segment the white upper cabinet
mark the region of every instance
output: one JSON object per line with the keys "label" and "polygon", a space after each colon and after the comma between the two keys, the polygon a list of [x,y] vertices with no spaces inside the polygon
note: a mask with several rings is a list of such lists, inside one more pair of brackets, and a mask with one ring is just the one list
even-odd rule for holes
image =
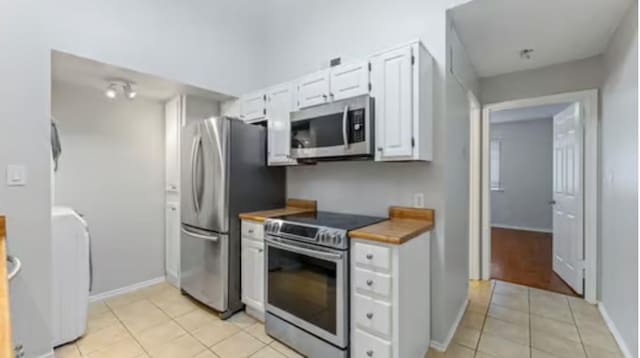
{"label": "white upper cabinet", "polygon": [[330,69],[330,100],[339,100],[366,94],[369,92],[369,73],[368,62],[357,62],[359,63],[346,64],[337,66]]}
{"label": "white upper cabinet", "polygon": [[320,104],[326,103],[329,101],[330,87],[330,72],[327,68],[326,70],[319,71],[301,78],[298,82],[297,91],[297,107],[300,108],[308,107]]}
{"label": "white upper cabinet", "polygon": [[266,113],[266,96],[265,92],[260,91],[240,98],[240,118],[245,121],[252,121],[261,119],[265,117]]}
{"label": "white upper cabinet", "polygon": [[381,161],[410,160],[432,160],[433,87],[432,82],[433,69],[432,58],[426,50],[418,41],[411,44],[393,49],[374,56],[370,60],[372,68],[371,77],[371,93],[375,100],[376,160]]}
{"label": "white upper cabinet", "polygon": [[294,165],[298,162],[290,158],[290,137],[291,133],[290,122],[290,114],[294,109],[294,86],[291,82],[283,85],[275,86],[267,91],[267,96],[266,112],[268,128],[268,165]]}

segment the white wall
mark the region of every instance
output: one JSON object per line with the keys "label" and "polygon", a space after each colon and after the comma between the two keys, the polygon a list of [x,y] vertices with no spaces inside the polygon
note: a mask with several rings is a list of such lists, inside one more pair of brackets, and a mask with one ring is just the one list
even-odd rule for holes
{"label": "white wall", "polygon": [[483,104],[495,103],[517,99],[550,95],[559,93],[598,88],[601,86],[604,76],[604,70],[602,56],[596,56],[586,59],[529,70],[516,72],[480,79],[480,99]]}
{"label": "white wall", "polygon": [[50,262],[50,154],[49,149],[50,51],[54,49],[223,93],[236,94],[244,92],[263,69],[254,65],[260,62],[259,51],[262,3],[247,0],[221,1],[198,0],[186,1],[157,0],[93,2],[66,0],[51,2],[25,1],[0,1],[0,47],[5,55],[0,63],[0,93],[3,99],[0,105],[0,172],[4,173],[6,165],[16,163],[26,164],[29,183],[24,187],[6,187],[4,179],[0,179],[0,212],[7,217],[9,251],[23,259],[23,272],[11,283],[11,310],[14,342],[25,344],[26,357],[36,357],[51,350],[50,323],[51,311],[49,296],[51,291]]}
{"label": "white wall", "polygon": [[98,90],[55,82],[52,88],[52,112],[57,121],[63,147],[55,182],[55,205],[69,206],[83,214],[89,225],[92,243],[93,286],[92,295],[120,288],[151,279],[164,276],[164,106],[160,102],[140,98],[130,101],[125,99],[109,100]]}
{"label": "white wall", "polygon": [[503,226],[552,232],[552,209],[549,203],[552,199],[553,151],[553,125],[552,118],[540,119],[490,124],[490,138],[501,140],[501,153],[500,166],[503,191],[491,191],[491,225],[496,226]]}
{"label": "white wall", "polygon": [[600,251],[600,300],[620,333],[626,346],[634,357],[638,357],[638,212],[638,152],[638,47],[637,2],[634,2],[617,31],[605,54],[606,79],[602,88],[601,151],[601,176]]}

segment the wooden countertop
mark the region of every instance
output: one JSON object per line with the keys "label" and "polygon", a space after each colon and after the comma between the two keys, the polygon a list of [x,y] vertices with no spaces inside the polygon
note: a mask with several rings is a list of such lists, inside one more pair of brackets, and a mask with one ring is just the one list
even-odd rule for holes
{"label": "wooden countertop", "polygon": [[388,220],[349,232],[349,238],[368,240],[389,244],[401,244],[426,232],[433,228],[434,220],[434,210],[430,209],[423,209],[400,207],[390,207]]}
{"label": "wooden countertop", "polygon": [[317,209],[317,201],[298,199],[288,199],[285,208],[266,210],[239,214],[240,219],[245,220],[249,220],[259,222],[264,222],[268,218],[310,212],[315,212]]}
{"label": "wooden countertop", "polygon": [[0,215],[0,258],[2,261],[0,264],[0,357],[13,357],[12,348],[10,318],[9,293],[8,288],[8,281],[6,259],[6,234],[5,217]]}

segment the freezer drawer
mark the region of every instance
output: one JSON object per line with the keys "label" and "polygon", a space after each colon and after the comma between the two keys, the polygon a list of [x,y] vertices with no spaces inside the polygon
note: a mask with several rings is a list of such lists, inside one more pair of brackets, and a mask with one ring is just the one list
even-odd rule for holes
{"label": "freezer drawer", "polygon": [[228,307],[228,288],[229,266],[228,262],[229,242],[229,236],[199,230],[183,225],[181,229],[181,289],[194,298],[218,311],[226,311]]}

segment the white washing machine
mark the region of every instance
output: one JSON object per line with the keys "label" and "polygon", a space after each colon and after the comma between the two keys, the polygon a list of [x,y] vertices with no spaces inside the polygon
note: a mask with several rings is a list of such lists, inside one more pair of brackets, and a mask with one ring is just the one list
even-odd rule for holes
{"label": "white washing machine", "polygon": [[58,346],[65,343],[73,341],[85,334],[87,327],[87,317],[91,279],[90,256],[90,240],[88,228],[86,221],[72,209],[68,207],[55,206],[52,211],[52,244],[53,306],[53,346]]}

